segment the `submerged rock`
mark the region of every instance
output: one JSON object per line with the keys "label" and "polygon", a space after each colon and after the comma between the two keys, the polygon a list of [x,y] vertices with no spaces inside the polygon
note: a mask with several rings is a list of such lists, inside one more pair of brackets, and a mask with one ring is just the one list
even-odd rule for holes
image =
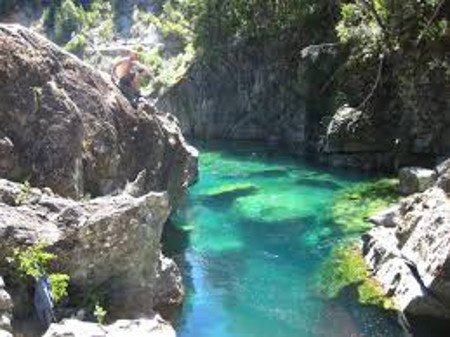
{"label": "submerged rock", "polygon": [[197,178],[197,151],[185,142],[176,119],[170,115],[160,113],[147,105],[135,110],[111,81],[108,75],[94,69],[34,32],[18,25],[0,24],[0,130],[0,175],[13,181],[28,177],[34,186],[48,186],[60,195],[77,198],[87,194],[94,196],[107,194],[123,189],[127,181],[133,180],[140,171],[147,170],[143,191],[168,191],[170,199],[175,201],[186,187]]}
{"label": "submerged rock", "polygon": [[[363,236],[365,260],[373,272],[374,277],[379,281],[387,295],[392,296],[398,305],[399,309],[414,315],[430,316],[438,318],[450,319],[450,309],[448,305],[450,298],[450,201],[445,191],[437,185],[421,193],[415,194],[406,198],[399,203],[398,207],[385,212],[377,217],[377,226]],[[442,176],[437,180],[442,181]]]}
{"label": "submerged rock", "polygon": [[175,337],[176,335],[172,327],[157,315],[151,319],[129,320],[120,320],[109,326],[104,326],[94,323],[80,321],[72,319],[65,320],[57,324],[52,324],[43,337],[128,337]]}
{"label": "submerged rock", "polygon": [[[32,188],[24,195],[22,185],[0,179],[0,257],[3,262],[14,248],[45,242],[58,257],[58,268],[69,274],[73,288],[83,292],[98,287],[108,290],[114,314],[129,317],[137,313],[149,313],[156,303],[153,299],[157,298],[158,303],[180,303],[183,294],[180,276],[173,272],[161,278],[162,266],[170,264],[160,253],[160,242],[163,226],[169,216],[170,208],[167,194],[152,192],[136,198],[126,194],[101,197],[88,201],[78,202],[60,197],[48,191]],[[160,294],[155,293],[160,287],[157,282],[164,282],[171,290]],[[174,302],[173,297],[179,298]],[[170,270],[177,270],[176,266]]]}

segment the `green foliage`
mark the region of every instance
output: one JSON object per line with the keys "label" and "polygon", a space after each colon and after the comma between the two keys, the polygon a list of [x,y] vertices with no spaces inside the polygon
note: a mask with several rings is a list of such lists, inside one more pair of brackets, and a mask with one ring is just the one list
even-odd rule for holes
{"label": "green foliage", "polygon": [[61,5],[56,12],[55,16],[54,29],[55,39],[58,43],[62,43],[69,40],[72,35],[72,33],[76,32],[82,27],[83,23],[84,16],[84,12],[82,8],[77,6],[72,0],[63,0]]}
{"label": "green foliage", "polygon": [[95,308],[93,314],[96,318],[98,323],[102,325],[104,324],[107,313],[107,312],[98,302],[95,304]]}
{"label": "green foliage", "polygon": [[438,41],[445,36],[448,25],[448,19],[442,12],[444,0],[426,0],[422,1],[412,0],[405,0],[400,2],[395,0],[370,0],[368,1],[352,1],[341,4],[341,18],[336,28],[340,40],[344,43],[350,43],[355,47],[354,56],[374,56],[380,53],[391,52],[401,49],[416,47],[420,43],[428,43]]}
{"label": "green foliage", "polygon": [[398,182],[396,179],[382,179],[370,182],[358,184],[348,188],[337,194],[333,203],[331,211],[333,220],[343,231],[351,233],[359,233],[371,227],[370,223],[367,222],[367,218],[398,200],[397,188]]}
{"label": "green foliage", "polygon": [[336,27],[337,34],[340,40],[345,43],[349,43],[355,45],[357,49],[356,56],[364,58],[370,58],[378,55],[382,47],[383,33],[382,29],[378,23],[372,17],[359,3],[348,3],[341,6],[341,19]]}
{"label": "green foliage", "polygon": [[195,34],[194,30],[195,22],[195,16],[198,11],[197,6],[202,2],[197,0],[193,1],[170,0],[166,1],[160,1],[161,9],[158,13],[145,12],[140,10],[135,13],[135,20],[150,25],[154,26],[165,40],[165,46],[158,46],[150,50],[140,52],[140,62],[147,66],[151,72],[151,76],[141,78],[141,84],[144,92],[152,92],[160,95],[166,89],[180,80],[188,69],[195,55],[193,44]]}
{"label": "green foliage", "polygon": [[54,41],[59,44],[65,44],[71,39],[73,35],[80,31],[86,22],[85,13],[82,7],[78,5],[72,0],[59,0],[53,2],[44,12],[43,18],[44,22],[44,26],[50,36],[53,36]]}
{"label": "green foliage", "polygon": [[276,37],[280,34],[293,28],[304,30],[304,36],[313,41],[322,34],[321,39],[326,38],[326,33],[332,21],[335,4],[328,1],[306,0],[301,1],[295,0],[276,1],[254,0],[232,0],[225,2],[218,0],[207,0],[197,6],[199,12],[197,22],[197,46],[203,47],[221,43],[225,43],[235,39],[246,38],[263,42],[268,38]]}
{"label": "green foliage", "polygon": [[66,44],[64,48],[68,51],[74,54],[78,55],[82,55],[88,43],[87,40],[86,36],[82,33],[75,35],[67,44]]}
{"label": "green foliage", "polygon": [[319,270],[317,284],[320,292],[327,297],[332,298],[338,296],[341,290],[348,286],[356,286],[358,291],[359,301],[363,304],[380,306],[386,309],[391,309],[395,307],[392,300],[384,295],[381,286],[371,277],[363,258],[359,249],[351,246],[341,246],[334,249],[329,257],[321,266]]}
{"label": "green foliage", "polygon": [[38,278],[43,276],[49,268],[50,262],[56,260],[56,255],[46,251],[46,245],[41,243],[21,251],[17,249],[14,253],[15,260],[17,263],[18,270],[25,275],[30,276],[34,278]]}
{"label": "green foliage", "polygon": [[49,276],[51,283],[51,291],[53,300],[57,303],[68,294],[67,289],[68,289],[70,277],[66,274],[56,273],[50,273],[50,263],[58,258],[55,254],[47,252],[47,246],[42,243],[21,250],[15,250],[14,253],[13,260],[19,276],[28,276],[37,279],[44,276]]}
{"label": "green foliage", "polygon": [[104,39],[111,39],[114,33],[113,20],[110,18],[102,22],[99,29],[99,35]]}
{"label": "green foliage", "polygon": [[68,296],[68,290],[70,278],[69,275],[60,273],[53,273],[49,275],[49,277],[51,284],[51,291],[53,299],[56,303],[60,302],[62,299]]}
{"label": "green foliage", "polygon": [[30,194],[31,186],[28,180],[26,180],[22,183],[21,187],[20,192],[16,199],[16,203],[18,204],[22,204],[24,202],[28,199]]}

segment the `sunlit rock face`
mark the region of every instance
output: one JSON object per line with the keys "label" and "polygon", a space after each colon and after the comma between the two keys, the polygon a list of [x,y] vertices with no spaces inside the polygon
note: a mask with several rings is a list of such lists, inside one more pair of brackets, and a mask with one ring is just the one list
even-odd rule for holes
{"label": "sunlit rock face", "polygon": [[372,269],[375,277],[381,284],[387,294],[395,299],[400,309],[414,315],[429,316],[450,319],[450,310],[448,306],[450,298],[450,203],[447,191],[441,188],[447,186],[448,169],[443,169],[436,185],[421,193],[416,193],[401,201],[398,206],[374,219],[377,226],[363,236],[365,257],[366,261]]}
{"label": "sunlit rock face", "polygon": [[[130,318],[137,314],[148,314],[157,305],[171,305],[181,303],[184,294],[181,277],[176,265],[160,253],[160,243],[163,227],[170,213],[170,208],[167,193],[157,193],[153,192],[136,197],[125,194],[114,196],[106,196],[82,202],[62,198],[45,189],[31,188],[24,197],[22,185],[0,179],[0,256],[2,264],[15,248],[25,247],[42,242],[49,245],[48,249],[56,253],[58,257],[57,268],[70,275],[73,292],[84,293],[90,289],[102,288],[107,294],[112,304],[109,310],[114,317]],[[3,266],[5,271],[9,271],[8,266]]]}
{"label": "sunlit rock face", "polygon": [[61,323],[51,325],[49,329],[43,337],[120,337],[124,336],[143,337],[175,337],[176,335],[172,327],[158,316],[156,316],[151,319],[129,320],[120,320],[111,325],[103,326],[95,323],[83,322],[71,319],[62,321]]}
{"label": "sunlit rock face", "polygon": [[134,109],[110,80],[108,75],[97,71],[30,30],[17,25],[0,24],[0,93],[0,172],[4,178],[13,180],[27,178],[36,186],[49,186],[58,194],[75,198],[88,194],[94,196],[107,194],[122,189],[127,181],[133,180],[141,170],[146,170],[144,191],[169,191],[170,200],[175,200],[196,177],[196,163],[197,151],[186,143],[179,129],[177,120],[171,116],[160,113],[148,106],[143,106],[138,110]]}

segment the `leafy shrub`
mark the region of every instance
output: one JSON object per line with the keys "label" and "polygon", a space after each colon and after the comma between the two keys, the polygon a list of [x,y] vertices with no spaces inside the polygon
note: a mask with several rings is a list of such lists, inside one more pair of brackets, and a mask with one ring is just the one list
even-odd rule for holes
{"label": "leafy shrub", "polygon": [[56,13],[55,17],[54,32],[55,36],[55,40],[59,43],[63,43],[67,41],[71,38],[72,34],[78,31],[83,26],[84,13],[83,9],[79,7],[71,0],[63,0],[61,6]]}
{"label": "leafy shrub", "polygon": [[40,243],[34,246],[29,247],[23,250],[15,250],[13,260],[17,270],[19,277],[28,276],[37,279],[41,277],[48,276],[51,282],[51,291],[53,300],[57,303],[68,294],[67,291],[69,284],[70,277],[66,274],[56,273],[50,273],[50,263],[58,258],[55,254],[47,252],[45,244]]}
{"label": "leafy shrub", "polygon": [[53,273],[49,275],[49,277],[51,284],[51,291],[53,299],[56,303],[60,302],[62,299],[68,296],[68,288],[70,279],[69,275],[60,273]]}
{"label": "leafy shrub", "polygon": [[104,324],[107,313],[107,311],[97,302],[95,306],[95,308],[93,314],[96,318],[98,323],[102,325]]}
{"label": "leafy shrub", "polygon": [[43,16],[44,24],[48,34],[53,37],[55,42],[62,45],[69,41],[75,33],[79,32],[86,23],[85,13],[82,7],[78,5],[72,0],[55,0],[44,12]]}
{"label": "leafy shrub", "polygon": [[86,36],[82,33],[75,35],[67,44],[66,44],[64,48],[68,51],[74,54],[78,55],[82,55],[88,43],[87,40]]}
{"label": "leafy shrub", "polygon": [[21,204],[27,200],[29,196],[31,188],[31,186],[28,180],[25,180],[22,184],[21,186],[19,195],[17,197],[16,202],[17,204]]}

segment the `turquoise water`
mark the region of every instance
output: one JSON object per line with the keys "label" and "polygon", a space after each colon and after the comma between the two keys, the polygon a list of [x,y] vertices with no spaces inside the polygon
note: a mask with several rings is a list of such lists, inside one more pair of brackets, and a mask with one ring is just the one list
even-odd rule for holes
{"label": "turquoise water", "polygon": [[187,198],[173,218],[167,248],[183,269],[188,295],[177,322],[178,337],[340,337],[403,336],[395,319],[372,307],[363,307],[356,302],[353,290],[347,289],[336,300],[325,299],[317,290],[316,276],[319,267],[334,245],[347,238],[331,221],[329,208],[337,192],[359,181],[363,178],[350,172],[333,173],[280,154],[273,149],[245,144],[222,145],[201,148],[200,180],[191,190]]}

